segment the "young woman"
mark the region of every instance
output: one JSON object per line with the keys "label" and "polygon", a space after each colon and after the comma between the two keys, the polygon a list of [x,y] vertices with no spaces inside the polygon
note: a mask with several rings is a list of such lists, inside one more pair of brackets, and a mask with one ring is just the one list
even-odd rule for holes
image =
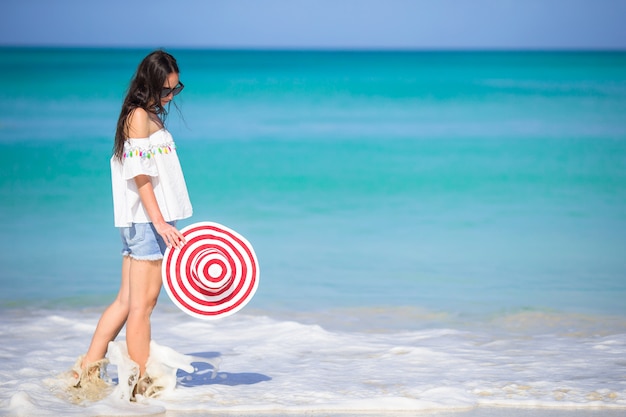
{"label": "young woman", "polygon": [[99,321],[87,353],[79,358],[73,372],[78,387],[99,376],[109,342],[114,340],[125,324],[128,355],[138,366],[139,373],[129,384],[137,383],[141,379],[150,379],[145,375],[151,337],[150,317],[161,288],[161,262],[167,246],[178,248],[185,244],[185,239],[175,226],[177,220],[192,216],[192,208],[172,137],[165,128],[164,123],[169,103],[184,87],[179,78],[179,69],[173,56],[161,50],[151,53],[143,59],[132,79],[119,116],[111,165],[115,226],[120,228],[123,248],[121,283],[117,297],[105,310]]}

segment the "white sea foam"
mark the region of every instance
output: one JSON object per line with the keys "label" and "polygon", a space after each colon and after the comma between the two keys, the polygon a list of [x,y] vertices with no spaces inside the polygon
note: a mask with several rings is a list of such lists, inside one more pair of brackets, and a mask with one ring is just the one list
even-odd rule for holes
{"label": "white sea foam", "polygon": [[[156,398],[139,397],[131,403],[121,387],[129,367],[123,336],[110,346],[108,373],[112,390],[100,401],[75,403],[69,400],[64,390],[66,372],[86,347],[98,317],[97,312],[71,311],[45,312],[3,311],[0,317],[0,416],[65,416],[144,415],[159,413],[210,410],[217,413],[302,412],[365,412],[445,410],[490,406],[609,408],[626,410],[626,335],[622,327],[598,330],[583,326],[577,330],[574,320],[563,318],[561,327],[555,328],[556,315],[519,314],[474,327],[456,324],[419,330],[373,331],[340,329],[314,324],[314,316],[298,321],[279,319],[261,315],[240,314],[220,321],[207,322],[190,318],[182,313],[160,309],[154,314],[153,336],[157,343],[152,345],[150,371],[162,387]],[[537,325],[527,332],[528,322],[549,322],[553,322],[548,331],[537,331]]]}

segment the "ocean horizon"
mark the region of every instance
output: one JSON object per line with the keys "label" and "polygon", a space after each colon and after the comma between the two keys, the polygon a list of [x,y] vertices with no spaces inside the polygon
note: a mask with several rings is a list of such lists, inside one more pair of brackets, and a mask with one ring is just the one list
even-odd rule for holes
{"label": "ocean horizon", "polygon": [[[179,371],[177,389],[139,404],[120,404],[112,398],[76,405],[65,396],[58,378],[86,348],[101,310],[114,298],[119,283],[120,233],[114,228],[109,166],[116,120],[130,77],[148,49],[0,47],[0,74],[6,82],[0,90],[0,249],[0,354],[1,358],[0,415],[83,416],[169,414],[205,411],[228,414],[449,412],[496,407],[602,410],[609,414],[626,409],[625,365],[626,330],[626,51],[322,51],[169,49],[178,60],[185,89],[169,110],[166,124],[174,137],[194,209],[193,217],[178,223],[180,227],[203,220],[221,223],[243,235],[255,248],[261,271],[259,287],[252,301],[236,315],[216,321],[197,320],[180,312],[163,291],[153,318],[154,341],[196,358],[192,375]],[[111,382],[116,385],[116,368],[110,367]]]}

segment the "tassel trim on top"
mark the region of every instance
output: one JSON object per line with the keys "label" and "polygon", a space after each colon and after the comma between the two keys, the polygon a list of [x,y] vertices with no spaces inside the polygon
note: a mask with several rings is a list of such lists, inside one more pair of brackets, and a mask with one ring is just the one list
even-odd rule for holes
{"label": "tassel trim on top", "polygon": [[157,154],[168,154],[176,150],[176,145],[172,142],[157,145],[153,145],[148,148],[133,146],[124,151],[123,156],[124,159],[134,157],[145,158],[149,159],[153,157]]}

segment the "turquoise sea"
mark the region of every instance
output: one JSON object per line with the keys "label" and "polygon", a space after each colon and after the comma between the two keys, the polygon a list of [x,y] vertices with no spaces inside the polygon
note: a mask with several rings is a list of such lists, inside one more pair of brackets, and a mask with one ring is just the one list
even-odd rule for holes
{"label": "turquoise sea", "polygon": [[[217,221],[243,234],[255,248],[261,268],[261,282],[252,303],[223,325],[235,332],[247,332],[253,345],[296,324],[304,339],[321,341],[314,357],[323,362],[323,349],[340,349],[330,354],[346,366],[359,346],[388,346],[389,352],[405,348],[445,367],[455,360],[422,354],[426,337],[434,353],[455,347],[477,366],[502,351],[476,348],[496,339],[529,358],[510,353],[474,386],[459,375],[449,375],[441,387],[460,390],[429,398],[438,408],[485,405],[607,407],[626,408],[623,359],[626,349],[626,52],[403,52],[170,50],[178,58],[184,87],[166,121],[175,139],[194,208],[194,217],[179,223],[181,227],[196,221]],[[43,331],[62,355],[51,369],[60,370],[87,346],[91,329],[75,330],[69,322],[92,322],[117,291],[121,245],[113,221],[109,165],[115,124],[127,84],[138,63],[150,50],[0,48],[0,52],[0,252],[0,321],[3,325],[0,356],[13,359],[14,350],[34,349],[32,342],[22,341],[20,328]],[[399,409],[418,410],[437,388],[428,378],[405,381],[407,365],[416,364],[411,353],[396,365],[372,370],[389,376],[364,385],[324,406],[342,412],[362,397],[364,410],[384,410],[396,397],[416,398],[420,405],[396,404]],[[289,411],[325,409],[298,398],[312,394],[289,379],[288,365],[277,360],[272,370],[284,373],[292,400],[282,403],[263,397],[258,407]],[[183,338],[167,332],[180,324],[206,326],[204,322],[179,314],[164,295],[154,326],[171,346]],[[0,405],[11,411],[47,401],[15,398],[23,380],[0,388]],[[74,345],[54,344],[56,325],[66,330]],[[519,358],[538,374],[517,373],[509,367]],[[555,358],[551,345],[567,358],[592,364],[589,369]],[[219,348],[194,345],[191,337],[182,348],[197,352]],[[177,397],[166,409],[190,410],[189,404]],[[309,386],[321,393],[328,382],[310,377]],[[336,337],[355,337],[341,342],[317,336],[322,329]],[[328,392],[341,392],[347,382],[338,377]],[[226,411],[250,411],[234,402],[222,405]],[[250,333],[250,326],[267,326],[268,333]],[[19,366],[0,365],[0,372],[14,373]],[[222,354],[241,342],[227,339]],[[71,408],[52,406],[61,415],[71,415]],[[518,331],[531,338],[518,345]],[[421,337],[397,342],[411,332]],[[402,394],[388,394],[403,385]],[[371,392],[376,384],[387,388]]]}

